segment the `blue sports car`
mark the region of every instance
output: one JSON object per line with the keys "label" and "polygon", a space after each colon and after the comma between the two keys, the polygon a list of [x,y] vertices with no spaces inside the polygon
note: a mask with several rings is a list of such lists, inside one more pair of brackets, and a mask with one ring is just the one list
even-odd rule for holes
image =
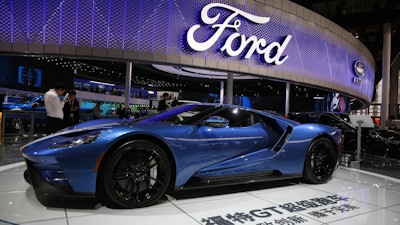
{"label": "blue sports car", "polygon": [[37,197],[42,204],[50,206],[61,198],[94,198],[110,208],[131,208],[148,206],[156,203],[169,188],[180,189],[244,183],[300,177],[311,183],[323,183],[328,181],[339,164],[343,148],[342,135],[338,129],[319,124],[300,124],[282,117],[240,106],[208,104],[190,104],[174,108],[168,111],[133,121],[92,121],[68,128],[57,133],[34,141],[21,148],[22,152],[27,164],[26,178],[33,185]]}
{"label": "blue sports car", "polygon": [[3,109],[13,111],[23,111],[21,110],[28,111],[34,111],[32,110],[39,111],[45,111],[44,100],[43,96],[35,96],[31,97],[26,97],[21,99],[16,103],[3,103]]}

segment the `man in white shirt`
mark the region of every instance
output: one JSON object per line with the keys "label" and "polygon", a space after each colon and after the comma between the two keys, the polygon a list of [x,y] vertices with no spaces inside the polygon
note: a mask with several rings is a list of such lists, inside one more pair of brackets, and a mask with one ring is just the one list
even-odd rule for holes
{"label": "man in white shirt", "polygon": [[54,133],[63,128],[63,109],[65,102],[64,100],[60,100],[60,96],[64,94],[66,90],[65,86],[61,83],[57,83],[54,87],[45,93],[44,97],[44,101],[47,115],[46,118],[46,129],[48,134]]}

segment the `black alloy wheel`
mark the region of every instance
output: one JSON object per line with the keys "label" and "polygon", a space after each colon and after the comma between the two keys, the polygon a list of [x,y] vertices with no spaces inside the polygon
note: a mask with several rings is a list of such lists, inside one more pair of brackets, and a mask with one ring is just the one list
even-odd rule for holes
{"label": "black alloy wheel", "polygon": [[311,144],[307,154],[304,167],[303,176],[307,181],[315,184],[324,183],[330,180],[334,171],[336,167],[337,160],[337,156],[335,148],[332,142],[326,138],[318,138]]}
{"label": "black alloy wheel", "polygon": [[168,156],[161,147],[154,143],[146,140],[134,140],[123,145],[116,149],[107,160],[99,175],[99,197],[106,206],[112,208],[134,208],[143,207],[155,204],[165,193],[169,185],[171,176],[171,168]]}

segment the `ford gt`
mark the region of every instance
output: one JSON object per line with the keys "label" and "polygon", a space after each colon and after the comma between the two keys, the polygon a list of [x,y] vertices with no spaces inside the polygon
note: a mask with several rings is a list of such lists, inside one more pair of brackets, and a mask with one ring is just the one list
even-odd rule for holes
{"label": "ford gt", "polygon": [[187,104],[144,118],[128,121],[99,120],[82,123],[29,143],[21,148],[22,153],[28,168],[25,174],[26,180],[33,185],[37,199],[46,206],[51,206],[60,199],[83,198],[92,198],[111,208],[133,208],[153,205],[170,189],[180,190],[184,189],[248,183],[262,181],[303,177],[309,183],[324,183],[329,181],[340,162],[343,146],[343,137],[338,129],[320,124],[301,124],[283,117],[252,109],[231,105],[203,104]]}

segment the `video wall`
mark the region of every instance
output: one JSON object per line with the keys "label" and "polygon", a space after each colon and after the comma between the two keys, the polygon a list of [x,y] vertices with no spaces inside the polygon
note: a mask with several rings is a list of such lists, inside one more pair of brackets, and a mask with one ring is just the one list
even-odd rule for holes
{"label": "video wall", "polygon": [[[78,77],[74,78],[74,87],[72,87],[76,90],[92,92],[102,94],[117,96],[125,96],[125,85],[119,84],[110,83],[102,82],[94,80],[90,80],[82,78]],[[141,88],[137,88],[131,87],[130,96],[132,98],[148,99],[157,98],[157,91]]]}
{"label": "video wall", "polygon": [[48,63],[35,57],[27,57],[5,56],[0,56],[0,87],[3,88],[14,89],[26,91],[40,92],[44,93],[54,84],[57,82],[63,82],[67,87],[69,89],[73,88],[73,71],[69,71],[64,68],[60,69],[60,67]]}
{"label": "video wall", "polygon": [[346,96],[343,95],[339,93],[328,93],[330,94],[326,94],[324,98],[324,106],[322,110],[320,111],[335,112],[350,112],[351,110],[350,99]]}

